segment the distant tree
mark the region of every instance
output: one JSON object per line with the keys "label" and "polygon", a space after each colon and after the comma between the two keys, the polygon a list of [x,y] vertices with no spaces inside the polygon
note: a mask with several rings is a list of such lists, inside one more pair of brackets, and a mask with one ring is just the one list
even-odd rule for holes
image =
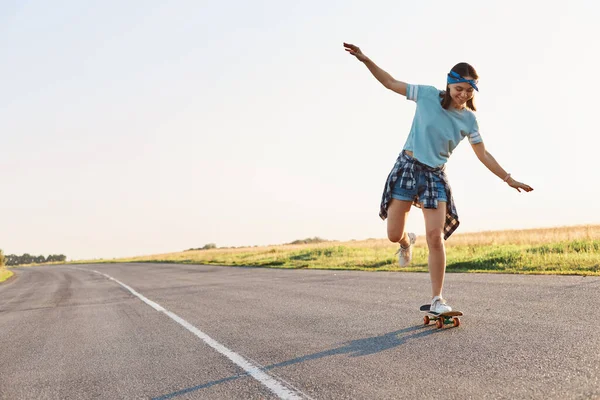
{"label": "distant tree", "polygon": [[211,249],[216,249],[217,247],[215,243],[211,243],[207,244],[202,247],[196,248],[191,248],[183,251],[199,251]]}
{"label": "distant tree", "polygon": [[15,255],[12,254],[10,255],[5,256],[5,265],[8,266],[12,266],[17,265],[18,257]]}
{"label": "distant tree", "polygon": [[66,260],[66,256],[61,254],[62,255],[49,255],[46,260],[46,262],[65,262]]}
{"label": "distant tree", "polygon": [[37,263],[39,264],[44,263],[46,262],[46,258],[42,255],[38,256],[33,257],[33,263]]}
{"label": "distant tree", "polygon": [[5,262],[6,260],[3,252],[0,248],[0,267],[4,267],[5,266]]}
{"label": "distant tree", "polygon": [[4,261],[6,266],[12,266],[28,264],[39,264],[49,262],[66,262],[66,256],[62,254],[58,255],[49,255],[47,258],[42,255],[37,256],[33,256],[27,253],[20,256],[12,254],[4,256]]}
{"label": "distant tree", "polygon": [[26,253],[20,257],[19,264],[29,264],[33,263],[33,258],[30,254]]}
{"label": "distant tree", "polygon": [[304,239],[296,240],[288,244],[307,244],[316,243],[327,242],[327,240],[319,237],[314,237],[312,238],[308,238]]}

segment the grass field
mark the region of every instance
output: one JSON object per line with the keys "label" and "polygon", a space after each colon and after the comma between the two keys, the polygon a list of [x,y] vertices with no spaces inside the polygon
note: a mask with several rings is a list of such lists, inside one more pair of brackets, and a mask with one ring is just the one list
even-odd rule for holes
{"label": "grass field", "polygon": [[[529,274],[559,274],[600,275],[600,224],[568,227],[455,234],[446,242],[448,272],[510,273]],[[270,267],[281,268],[335,269],[381,271],[405,271],[422,272],[427,271],[427,251],[425,239],[422,235],[415,244],[413,261],[410,267],[399,269],[395,253],[397,246],[386,239],[373,239],[346,242],[328,241],[315,244],[283,245],[186,251],[173,253],[109,260],[93,260],[76,262],[150,262]]]}
{"label": "grass field", "polygon": [[3,282],[9,278],[13,275],[13,272],[8,270],[4,268],[0,268],[0,283]]}

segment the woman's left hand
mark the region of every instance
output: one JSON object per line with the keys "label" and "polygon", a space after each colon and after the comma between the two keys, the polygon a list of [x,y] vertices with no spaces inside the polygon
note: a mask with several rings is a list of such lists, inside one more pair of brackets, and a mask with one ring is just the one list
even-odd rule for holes
{"label": "woman's left hand", "polygon": [[526,184],[517,181],[510,177],[507,181],[508,185],[520,192],[521,192],[521,188],[522,189],[527,192],[529,192],[533,190],[533,188]]}

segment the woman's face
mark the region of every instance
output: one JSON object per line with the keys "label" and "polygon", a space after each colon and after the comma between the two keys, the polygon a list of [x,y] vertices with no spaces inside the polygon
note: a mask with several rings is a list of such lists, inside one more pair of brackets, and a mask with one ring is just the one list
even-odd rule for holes
{"label": "woman's face", "polygon": [[[454,107],[459,109],[464,108],[466,102],[474,96],[474,88],[470,84],[465,82],[460,82],[462,83],[449,84],[450,94],[452,101]],[[464,78],[469,80],[474,79],[469,76],[465,76]]]}

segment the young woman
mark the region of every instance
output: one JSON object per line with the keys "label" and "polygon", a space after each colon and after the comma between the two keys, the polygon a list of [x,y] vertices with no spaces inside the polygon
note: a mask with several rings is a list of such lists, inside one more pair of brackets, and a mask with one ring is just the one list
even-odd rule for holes
{"label": "young woman", "polygon": [[466,136],[479,160],[493,173],[517,191],[533,191],[531,187],[515,180],[499,164],[485,148],[479,130],[475,114],[474,91],[478,91],[478,76],[474,68],[466,63],[459,63],[453,67],[447,77],[446,91],[440,91],[432,86],[412,85],[396,80],[372,61],[356,45],[344,43],[345,50],[364,64],[378,81],[387,88],[416,102],[416,110],[411,129],[403,149],[386,181],[380,208],[380,217],[387,220],[388,240],[401,245],[398,251],[400,267],[408,265],[412,257],[412,246],[416,240],[415,234],[405,232],[405,223],[412,204],[422,209],[425,221],[426,239],[429,252],[428,262],[432,288],[431,312],[445,312],[453,310],[442,297],[442,292],[446,267],[446,258],[444,242],[456,229],[459,223],[450,188],[445,172],[445,164],[460,141]]}

